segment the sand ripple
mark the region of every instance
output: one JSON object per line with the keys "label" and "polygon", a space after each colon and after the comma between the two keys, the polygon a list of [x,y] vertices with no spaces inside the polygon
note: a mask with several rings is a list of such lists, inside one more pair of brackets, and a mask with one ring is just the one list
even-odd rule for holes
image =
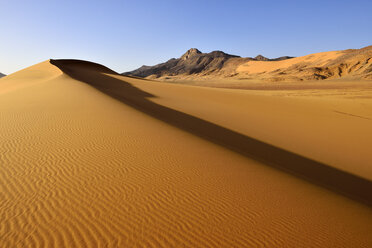
{"label": "sand ripple", "polygon": [[332,247],[371,247],[372,240],[367,230],[372,230],[372,212],[365,206],[273,169],[148,116],[86,85],[62,75],[42,84],[36,84],[7,92],[0,99],[0,247]]}

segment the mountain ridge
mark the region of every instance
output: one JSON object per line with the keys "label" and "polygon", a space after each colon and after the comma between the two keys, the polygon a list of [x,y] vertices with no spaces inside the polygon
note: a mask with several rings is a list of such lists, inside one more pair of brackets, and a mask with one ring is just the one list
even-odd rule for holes
{"label": "mountain ridge", "polygon": [[203,53],[195,48],[191,48],[179,58],[173,58],[163,63],[152,66],[145,65],[133,71],[122,73],[122,75],[161,80],[209,80],[229,78],[229,79],[246,80],[283,81],[298,81],[319,80],[343,78],[354,79],[372,79],[372,46],[368,46],[360,49],[353,49],[316,53],[298,57],[284,56],[270,59],[261,55],[254,57],[242,57],[225,53],[221,51],[213,51],[209,53]]}
{"label": "mountain ridge", "polygon": [[[267,58],[261,55],[259,55],[254,58],[249,57],[243,58],[239,56],[235,55],[228,54],[222,51],[217,50],[209,53],[203,53],[196,48],[191,48],[184,53],[181,57],[177,58],[173,58],[163,63],[158,64],[153,66],[144,65],[137,69],[129,72],[122,73],[122,75],[125,75],[141,77],[147,77],[151,76],[157,78],[164,76],[175,76],[185,74],[185,75],[200,74],[205,74],[207,75],[220,70],[224,67],[225,63],[228,62],[234,62],[234,64],[240,64],[250,60],[261,61],[274,61],[288,59],[293,57],[285,56],[273,59]],[[235,60],[236,61],[231,61],[231,59]]]}

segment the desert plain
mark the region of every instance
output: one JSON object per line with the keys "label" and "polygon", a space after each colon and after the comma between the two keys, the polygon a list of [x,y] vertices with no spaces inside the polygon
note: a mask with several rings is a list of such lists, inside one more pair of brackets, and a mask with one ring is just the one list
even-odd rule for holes
{"label": "desert plain", "polygon": [[[0,79],[0,247],[372,247],[372,84],[369,78],[332,78],[319,81],[312,77],[308,81],[274,80],[243,79],[247,71],[272,73],[272,63],[280,63],[281,68],[290,68],[294,64],[285,65],[298,58],[280,61],[251,61],[237,65],[238,78],[221,78],[213,75],[199,80],[189,80],[190,75],[176,78],[171,82],[121,75],[99,64],[77,60],[47,60]],[[351,72],[357,71],[359,63]]]}

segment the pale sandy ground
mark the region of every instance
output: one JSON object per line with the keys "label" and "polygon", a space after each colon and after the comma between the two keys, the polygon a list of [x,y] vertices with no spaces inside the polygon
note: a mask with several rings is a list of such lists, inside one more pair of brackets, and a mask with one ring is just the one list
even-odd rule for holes
{"label": "pale sandy ground", "polygon": [[[354,89],[302,90],[237,90],[196,87],[147,81],[111,74],[109,70],[91,64],[67,61],[47,61],[0,79],[0,247],[372,247],[372,213],[369,195],[372,176],[370,149],[372,145],[372,91]],[[317,172],[327,170],[323,168],[342,168],[344,174],[334,169],[325,181]],[[359,183],[365,184],[367,194],[360,193]],[[313,165],[315,174],[306,170],[305,165]],[[344,184],[336,180],[343,176],[346,180]],[[275,169],[279,165],[284,171]],[[275,150],[274,146],[285,150]],[[262,141],[272,145],[263,145]]]}

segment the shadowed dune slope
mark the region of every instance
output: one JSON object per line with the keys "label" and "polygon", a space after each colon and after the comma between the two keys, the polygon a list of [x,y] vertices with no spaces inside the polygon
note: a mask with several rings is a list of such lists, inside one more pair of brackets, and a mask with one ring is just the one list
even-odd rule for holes
{"label": "shadowed dune slope", "polygon": [[[370,193],[372,189],[372,182],[368,180],[337,169],[327,165],[260,141],[202,119],[155,103],[146,99],[155,96],[134,86],[123,79],[122,80],[105,75],[103,72],[113,73],[102,67],[94,64],[90,67],[86,67],[84,61],[70,60],[52,60],[51,63],[57,66],[64,72],[75,79],[88,84],[111,96],[119,101],[166,123],[238,153],[278,167],[307,179],[312,182],[320,184],[360,200],[372,206],[372,196]],[[88,69],[85,74],[81,72],[84,68]]]}
{"label": "shadowed dune slope", "polygon": [[[370,235],[372,212],[368,206],[369,198],[358,186],[370,187],[370,170],[366,165],[368,159],[362,148],[356,161],[345,151],[348,147],[340,145],[329,149],[329,153],[322,153],[323,148],[331,143],[322,144],[324,128],[319,127],[340,123],[341,129],[330,130],[330,140],[339,134],[337,142],[348,140],[368,145],[368,139],[361,139],[358,132],[366,131],[367,124],[355,117],[337,114],[331,115],[323,103],[261,94],[250,92],[170,85],[121,76],[101,65],[77,60],[50,60],[0,79],[0,217],[0,247],[180,247],[369,247],[372,242]],[[351,132],[356,138],[341,135],[343,125],[353,125],[358,130]],[[296,126],[306,123],[308,114],[313,114],[313,125]],[[327,172],[328,182],[319,173]],[[289,136],[284,134],[283,129],[292,130]],[[353,166],[348,167],[349,161],[354,161]]]}
{"label": "shadowed dune slope", "polygon": [[0,78],[3,77],[5,77],[7,75],[0,73]]}

